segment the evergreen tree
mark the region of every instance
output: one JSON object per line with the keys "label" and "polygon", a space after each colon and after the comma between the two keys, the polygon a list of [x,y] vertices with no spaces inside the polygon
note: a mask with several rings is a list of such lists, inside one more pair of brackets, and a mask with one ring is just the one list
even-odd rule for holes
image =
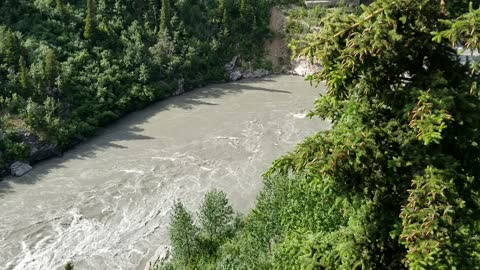
{"label": "evergreen tree", "polygon": [[23,56],[20,56],[19,63],[20,72],[19,79],[20,84],[23,90],[25,90],[27,87],[27,76],[28,70],[27,72],[26,62]]}
{"label": "evergreen tree", "polygon": [[[480,236],[478,216],[480,212],[480,165],[479,131],[480,127],[480,102],[478,95],[479,72],[470,66],[461,64],[457,53],[443,37],[454,36],[451,22],[445,24],[445,8],[437,1],[405,0],[401,1],[377,0],[359,15],[334,13],[329,16],[322,30],[292,44],[291,48],[296,52],[319,61],[324,69],[310,78],[326,82],[328,93],[316,101],[316,108],[310,115],[332,119],[333,130],[310,137],[292,153],[276,162],[270,172],[287,176],[292,173],[303,173],[312,177],[311,185],[326,192],[349,217],[348,225],[327,234],[323,232],[309,236],[295,237],[283,247],[283,259],[308,256],[309,262],[319,268],[338,269],[406,269],[472,269],[480,265],[478,251]],[[461,38],[476,49],[473,41],[478,40],[479,11],[472,10],[462,23]],[[314,254],[305,251],[315,250]]]}
{"label": "evergreen tree", "polygon": [[56,9],[55,7],[56,11],[60,14],[63,14],[63,4],[62,0],[56,0]]}
{"label": "evergreen tree", "polygon": [[9,28],[6,32],[6,35],[4,41],[4,54],[5,60],[4,60],[8,65],[15,66],[17,63],[18,55],[20,54],[21,46],[20,42],[15,32],[11,31]]}
{"label": "evergreen tree", "polygon": [[223,15],[222,19],[223,27],[223,34],[226,38],[227,37],[230,35],[231,27],[231,22],[230,13],[226,6],[225,8],[224,6],[223,11]]}
{"label": "evergreen tree", "polygon": [[155,29],[158,25],[159,18],[158,17],[158,11],[159,9],[157,0],[149,0],[148,3],[148,16],[149,20],[155,27]]}
{"label": "evergreen tree", "polygon": [[198,228],[194,225],[192,216],[185,208],[181,202],[176,202],[173,209],[173,214],[171,218],[170,225],[170,236],[172,247],[173,254],[174,254],[176,259],[185,265],[193,258],[196,253],[197,249],[197,240]]}
{"label": "evergreen tree", "polygon": [[87,11],[85,21],[84,34],[84,38],[89,40],[93,40],[95,35],[96,29],[96,16],[94,0],[87,0]]}
{"label": "evergreen tree", "polygon": [[242,25],[243,30],[244,28],[246,33],[250,34],[250,32],[249,32],[252,28],[252,23],[254,19],[254,8],[251,2],[251,0],[241,0],[240,3],[240,18]]}
{"label": "evergreen tree", "polygon": [[169,32],[170,26],[171,15],[170,12],[170,5],[169,0],[162,0],[160,15],[160,25],[159,30],[162,35]]}
{"label": "evergreen tree", "polygon": [[53,49],[49,49],[46,54],[45,56],[44,65],[44,71],[47,84],[47,86],[50,90],[54,85],[55,81],[59,71],[59,64],[57,60],[55,52]]}

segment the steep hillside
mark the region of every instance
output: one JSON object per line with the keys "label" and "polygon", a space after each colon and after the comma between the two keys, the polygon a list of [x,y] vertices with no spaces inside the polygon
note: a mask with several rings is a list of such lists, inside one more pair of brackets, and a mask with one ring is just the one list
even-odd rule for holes
{"label": "steep hillside", "polygon": [[[267,0],[214,0],[202,1],[142,0],[138,1],[116,0],[34,0],[4,0],[0,8],[0,175],[10,172],[10,164],[15,161],[34,163],[57,154],[94,133],[98,127],[105,126],[128,112],[142,108],[153,102],[211,82],[224,81],[226,77],[224,65],[236,54],[256,65],[265,66],[261,52],[256,45],[267,38],[271,2]],[[28,169],[28,165],[17,163],[14,172],[20,175]]]}

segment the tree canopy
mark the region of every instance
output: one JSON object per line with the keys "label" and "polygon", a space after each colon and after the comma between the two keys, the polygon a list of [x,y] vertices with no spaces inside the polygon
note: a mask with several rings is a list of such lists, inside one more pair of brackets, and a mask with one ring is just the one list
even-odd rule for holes
{"label": "tree canopy", "polygon": [[[219,1],[215,0],[200,1],[148,0],[131,1],[127,0],[56,0],[16,1],[6,0],[0,6],[0,175],[4,175],[9,164],[15,161],[29,161],[29,147],[24,140],[25,134],[64,150],[94,133],[96,129],[109,123],[127,113],[169,96],[175,92],[179,81],[183,80],[186,91],[210,82],[224,81],[226,77],[224,66],[235,55],[241,55],[245,61],[260,62],[264,53],[255,45],[267,38],[270,0],[245,2],[238,0]],[[256,20],[243,20],[240,9],[247,9]],[[247,29],[258,29],[254,33]],[[213,11],[223,9],[220,13]]]}
{"label": "tree canopy", "polygon": [[463,2],[452,5],[430,0],[377,0],[357,13],[338,9],[328,12],[320,23],[322,29],[292,41],[291,48],[294,52],[320,62],[323,70],[309,78],[314,83],[327,85],[327,93],[318,99],[310,116],[331,120],[333,125],[330,131],[319,133],[307,139],[292,152],[277,160],[265,175],[265,188],[252,212],[244,219],[244,227],[228,242],[218,249],[217,255],[206,264],[196,264],[207,269],[477,269],[480,264],[479,203],[480,151],[479,147],[480,107],[478,88],[480,73],[474,58],[463,63],[455,46],[462,45],[471,49],[478,49],[480,13],[477,2],[469,7]]}

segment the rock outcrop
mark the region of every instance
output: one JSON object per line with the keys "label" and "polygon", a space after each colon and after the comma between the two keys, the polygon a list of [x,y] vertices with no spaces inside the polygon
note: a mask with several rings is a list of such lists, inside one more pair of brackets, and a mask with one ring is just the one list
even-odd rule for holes
{"label": "rock outcrop", "polygon": [[35,163],[52,157],[61,155],[60,149],[56,143],[41,140],[37,137],[30,133],[26,132],[22,132],[17,135],[30,149],[29,158],[30,163]]}
{"label": "rock outcrop", "polygon": [[234,56],[231,61],[226,64],[225,65],[225,69],[228,75],[229,82],[230,81],[237,81],[241,79],[251,79],[264,77],[270,75],[271,73],[270,71],[263,69],[254,69],[256,70],[249,69],[245,69],[241,67],[241,60],[240,56]]}
{"label": "rock outcrop", "polygon": [[14,162],[10,167],[12,177],[13,176],[19,177],[24,175],[33,169],[32,168],[29,164],[27,164],[22,162],[16,161],[18,162]]}
{"label": "rock outcrop", "polygon": [[173,96],[177,96],[181,95],[185,93],[184,84],[184,80],[183,78],[178,80],[177,81],[177,87],[176,91],[171,95]]}
{"label": "rock outcrop", "polygon": [[321,68],[320,64],[315,62],[313,62],[304,57],[297,57],[297,59],[291,62],[291,68],[289,73],[294,75],[305,76],[309,76],[314,74],[320,72]]}
{"label": "rock outcrop", "polygon": [[232,81],[237,81],[243,78],[243,75],[241,71],[239,70],[235,70],[231,72],[230,72],[229,76],[229,80]]}
{"label": "rock outcrop", "polygon": [[[60,156],[62,152],[58,144],[40,139],[34,135],[26,131],[18,131],[16,134],[17,138],[27,146],[29,150],[27,162],[16,161],[12,164],[10,164],[10,173],[8,170],[8,166],[4,170],[0,171],[0,181],[3,176],[9,175],[9,173],[13,176],[21,176],[29,172],[32,168],[30,164],[33,164],[56,156]],[[3,159],[3,154],[0,150],[0,159]]]}

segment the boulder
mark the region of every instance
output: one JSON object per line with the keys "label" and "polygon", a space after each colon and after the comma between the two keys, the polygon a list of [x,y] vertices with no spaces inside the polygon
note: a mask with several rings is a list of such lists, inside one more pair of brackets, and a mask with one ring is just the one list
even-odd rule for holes
{"label": "boulder", "polygon": [[31,162],[35,163],[52,157],[61,155],[61,152],[57,144],[53,143],[45,142],[43,142],[36,145],[31,145],[29,158]]}
{"label": "boulder", "polygon": [[259,78],[264,77],[268,75],[270,75],[270,71],[262,69],[256,69],[258,70],[251,71],[247,71],[243,74],[243,78],[248,79]]}
{"label": "boulder", "polygon": [[184,80],[183,78],[178,80],[177,81],[177,88],[175,92],[174,91],[173,96],[177,96],[181,95],[185,93],[184,86]]}
{"label": "boulder", "polygon": [[25,175],[27,173],[32,170],[32,167],[28,164],[21,162],[17,161],[10,166],[11,172],[12,175],[18,177]]}
{"label": "boulder", "polygon": [[232,72],[231,72],[229,76],[230,81],[235,81],[239,80],[244,77],[243,76],[242,72],[240,70],[236,70]]}
{"label": "boulder", "polygon": [[234,56],[230,62],[226,64],[225,65],[225,70],[228,72],[232,72],[236,67],[239,61],[240,57],[240,56],[236,55],[238,56]]}
{"label": "boulder", "polygon": [[293,67],[291,73],[296,75],[305,76],[313,75],[314,74],[320,72],[321,68],[321,64],[314,62],[312,63],[311,61],[304,57],[299,57],[294,61],[292,63]]}
{"label": "boulder", "polygon": [[57,144],[55,143],[40,140],[34,135],[30,133],[26,132],[21,132],[17,134],[24,143],[30,148],[29,159],[30,163],[35,163],[52,157],[61,155],[61,152]]}

